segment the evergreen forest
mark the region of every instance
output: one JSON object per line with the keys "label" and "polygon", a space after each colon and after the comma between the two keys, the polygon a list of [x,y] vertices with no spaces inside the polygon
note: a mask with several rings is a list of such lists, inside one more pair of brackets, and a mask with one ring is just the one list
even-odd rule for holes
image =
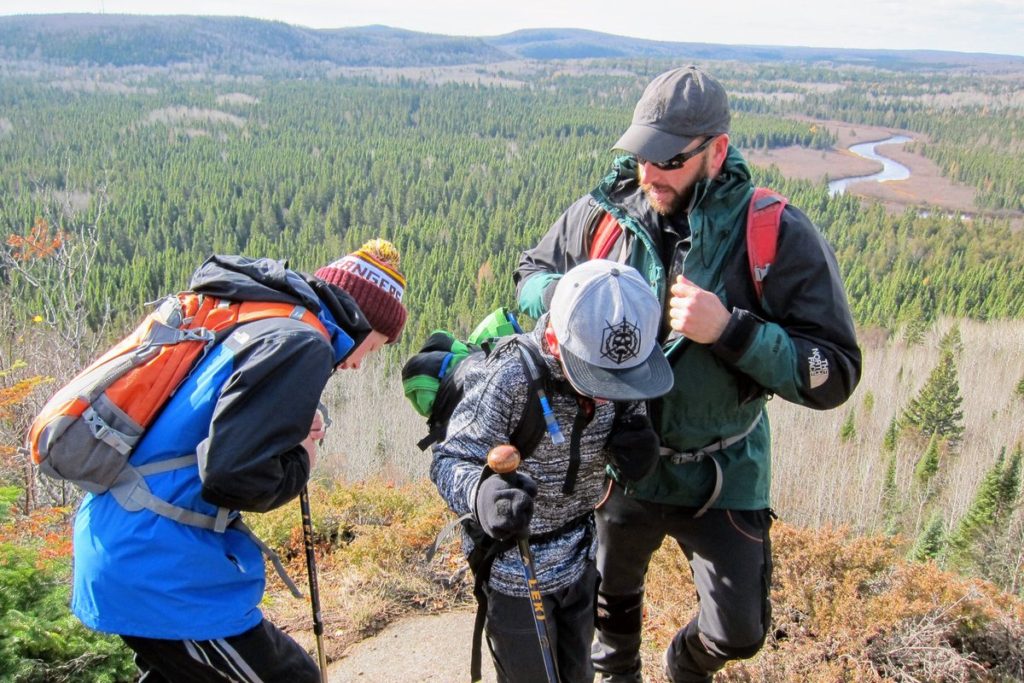
{"label": "evergreen forest", "polygon": [[[83,291],[92,328],[111,315],[137,317],[144,302],[187,285],[189,273],[211,252],[284,257],[297,269],[314,269],[377,235],[392,239],[403,253],[413,319],[407,339],[420,339],[439,325],[463,329],[495,306],[511,303],[510,274],[522,249],[534,243],[572,199],[588,191],[614,158],[608,147],[618,137],[645,82],[668,63],[622,63],[573,77],[551,68],[507,84],[489,85],[358,78],[198,79],[141,73],[51,74],[51,80],[5,73],[0,90],[0,221],[6,234],[26,236],[41,226],[72,238],[87,227],[100,245]],[[1016,173],[1024,131],[1020,107],[1004,105],[1010,85],[1001,78],[958,85],[978,89],[986,103],[929,109],[927,93],[957,88],[956,76],[879,72],[880,85],[857,70],[828,72],[813,67],[755,67],[721,64],[714,69],[734,95],[733,142],[741,148],[827,147],[835,143],[824,127],[791,116],[800,113],[897,127],[928,134],[921,151],[941,164],[951,177],[978,188],[978,213],[968,217],[923,216],[915,210],[896,217],[846,196],[830,198],[822,184],[794,181],[755,167],[758,182],[778,188],[813,218],[839,254],[859,324],[893,329],[906,320],[949,315],[989,320],[1023,315],[1024,242],[1010,226],[1024,206],[1024,180]],[[40,294],[0,270],[22,319],[42,313]],[[824,97],[813,85],[825,77],[842,86]]]}

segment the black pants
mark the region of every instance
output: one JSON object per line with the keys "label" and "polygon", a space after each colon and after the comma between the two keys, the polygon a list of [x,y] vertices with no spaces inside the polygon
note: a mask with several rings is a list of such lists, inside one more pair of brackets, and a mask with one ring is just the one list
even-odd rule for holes
{"label": "black pants", "polygon": [[243,683],[320,683],[319,669],[308,653],[293,640],[265,619],[254,628],[236,636],[212,640],[168,640],[121,636],[123,641],[136,653],[135,661],[141,673],[140,683],[223,683],[227,681]]}
{"label": "black pants", "polygon": [[[597,572],[592,562],[579,581],[565,589],[543,597],[548,633],[555,653],[556,665],[561,683],[590,683],[595,676],[590,660],[590,652],[594,631],[594,604],[597,579]],[[486,632],[499,683],[542,683],[547,680],[537,632],[533,618],[533,607],[529,598],[510,597],[487,588],[488,602]]]}
{"label": "black pants", "polygon": [[598,605],[597,637],[593,650],[593,661],[604,682],[639,681],[643,594],[648,563],[667,535],[675,540],[689,561],[699,601],[699,614],[688,624],[680,628],[667,650],[667,672],[672,683],[704,683],[729,660],[750,657],[761,648],[770,623],[769,592],[772,568],[769,532],[772,520],[770,511],[709,509],[701,518],[694,518],[695,509],[647,502],[628,497],[617,484],[605,504],[597,510],[598,551],[597,564],[601,577]]}

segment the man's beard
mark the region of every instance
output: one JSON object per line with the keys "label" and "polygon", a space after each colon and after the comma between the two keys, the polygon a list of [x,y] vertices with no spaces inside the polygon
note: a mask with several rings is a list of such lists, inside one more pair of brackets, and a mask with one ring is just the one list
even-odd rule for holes
{"label": "man's beard", "polygon": [[[679,190],[666,185],[640,182],[640,186],[652,208],[660,215],[667,216],[674,214],[683,206],[689,203],[694,187],[701,181],[710,177],[709,158],[706,154],[702,159],[701,171],[693,183]],[[669,195],[661,198],[655,197],[652,191],[656,188]]]}
{"label": "man's beard", "polygon": [[[684,195],[680,194],[670,187],[660,185],[656,186],[649,183],[641,183],[641,188],[644,192],[649,204],[659,214],[665,216],[673,214],[682,203],[684,199]],[[656,187],[667,192],[671,192],[670,197],[664,201],[652,194]]]}

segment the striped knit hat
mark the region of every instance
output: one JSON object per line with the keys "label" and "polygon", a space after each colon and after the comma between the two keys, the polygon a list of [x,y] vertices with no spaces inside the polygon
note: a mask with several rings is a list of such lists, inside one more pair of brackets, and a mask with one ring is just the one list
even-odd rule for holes
{"label": "striped knit hat", "polygon": [[407,318],[407,311],[402,302],[406,280],[399,270],[400,256],[394,244],[382,239],[374,239],[366,243],[359,249],[316,271],[315,277],[343,289],[354,298],[373,329],[387,336],[389,344],[398,341]]}

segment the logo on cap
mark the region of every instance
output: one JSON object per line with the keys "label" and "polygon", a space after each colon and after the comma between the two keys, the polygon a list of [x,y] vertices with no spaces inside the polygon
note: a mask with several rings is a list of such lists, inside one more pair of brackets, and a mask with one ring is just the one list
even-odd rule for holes
{"label": "logo on cap", "polygon": [[639,327],[624,318],[621,323],[615,325],[607,324],[603,332],[602,343],[602,357],[606,358],[619,365],[638,356],[642,342]]}

